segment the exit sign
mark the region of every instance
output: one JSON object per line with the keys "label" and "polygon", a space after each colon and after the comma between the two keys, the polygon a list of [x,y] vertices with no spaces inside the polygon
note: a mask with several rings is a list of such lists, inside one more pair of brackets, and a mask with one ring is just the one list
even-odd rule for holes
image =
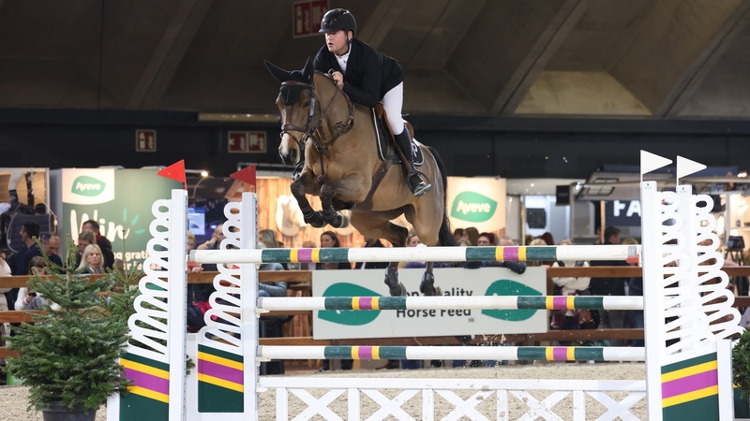
{"label": "exit sign", "polygon": [[135,131],[135,139],[136,143],[135,148],[136,152],[156,152],[156,130],[140,129]]}
{"label": "exit sign", "polygon": [[266,134],[264,131],[228,131],[228,153],[263,153],[267,152]]}

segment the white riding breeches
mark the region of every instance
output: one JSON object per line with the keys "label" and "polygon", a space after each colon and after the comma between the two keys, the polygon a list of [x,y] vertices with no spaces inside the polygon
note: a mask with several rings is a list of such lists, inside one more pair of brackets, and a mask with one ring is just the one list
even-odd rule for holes
{"label": "white riding breeches", "polygon": [[402,117],[403,93],[403,81],[385,94],[381,102],[385,110],[389,126],[393,134],[396,135],[400,134],[404,129],[404,121]]}

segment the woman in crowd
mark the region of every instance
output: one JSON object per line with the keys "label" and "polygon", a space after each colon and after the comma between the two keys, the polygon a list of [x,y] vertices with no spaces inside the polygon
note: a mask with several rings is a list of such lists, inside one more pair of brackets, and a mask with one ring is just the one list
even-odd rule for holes
{"label": "woman in crowd", "polygon": [[81,258],[81,262],[76,270],[83,270],[89,274],[99,274],[103,273],[103,263],[102,252],[98,245],[94,244],[90,244],[85,248]]}

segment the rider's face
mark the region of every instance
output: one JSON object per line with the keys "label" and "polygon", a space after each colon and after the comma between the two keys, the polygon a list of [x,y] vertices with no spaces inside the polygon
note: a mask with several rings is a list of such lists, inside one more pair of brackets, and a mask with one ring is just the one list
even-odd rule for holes
{"label": "rider's face", "polygon": [[345,54],[348,50],[348,38],[347,31],[341,30],[333,32],[328,32],[324,33],[326,45],[329,51],[337,55],[341,55]]}

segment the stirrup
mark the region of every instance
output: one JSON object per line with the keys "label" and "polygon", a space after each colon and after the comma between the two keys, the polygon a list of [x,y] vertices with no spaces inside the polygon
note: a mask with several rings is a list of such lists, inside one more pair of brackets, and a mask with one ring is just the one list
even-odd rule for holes
{"label": "stirrup", "polygon": [[407,176],[407,183],[414,196],[418,197],[424,195],[431,189],[432,185],[424,180],[427,178],[423,179],[423,175],[419,172],[415,171]]}

